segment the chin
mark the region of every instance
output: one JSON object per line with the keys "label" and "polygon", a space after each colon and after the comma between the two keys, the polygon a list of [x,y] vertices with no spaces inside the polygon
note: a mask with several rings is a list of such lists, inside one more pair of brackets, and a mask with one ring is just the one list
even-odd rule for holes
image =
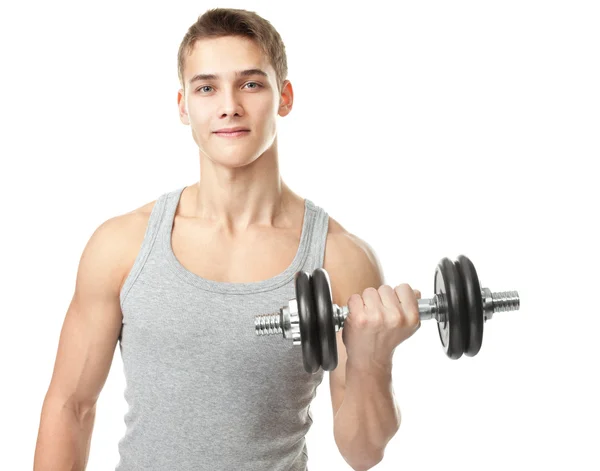
{"label": "chin", "polygon": [[232,168],[236,168],[246,166],[251,164],[258,158],[250,157],[237,157],[233,156],[229,158],[221,156],[217,158],[211,158],[212,161],[222,166]]}

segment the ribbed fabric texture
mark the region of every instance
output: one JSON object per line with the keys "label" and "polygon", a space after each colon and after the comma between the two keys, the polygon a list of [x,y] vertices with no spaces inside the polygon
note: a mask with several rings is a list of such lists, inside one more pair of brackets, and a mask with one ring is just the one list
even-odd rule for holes
{"label": "ribbed fabric texture", "polygon": [[119,343],[126,383],[124,396],[129,408],[124,418],[126,431],[118,444],[120,458],[115,471],[230,471],[307,471],[308,454],[305,437],[312,424],[310,404],[323,377],[323,369],[312,375],[304,370],[301,348],[281,335],[257,336],[254,327],[254,315],[274,313],[295,297],[294,276],[300,269],[310,273],[323,264],[328,224],[327,213],[307,199],[300,243],[294,259],[285,271],[269,279],[248,283],[219,282],[202,278],[183,267],[172,251],[171,238],[174,216],[183,187],[160,196],[153,207],[140,250],[120,294],[123,322]]}

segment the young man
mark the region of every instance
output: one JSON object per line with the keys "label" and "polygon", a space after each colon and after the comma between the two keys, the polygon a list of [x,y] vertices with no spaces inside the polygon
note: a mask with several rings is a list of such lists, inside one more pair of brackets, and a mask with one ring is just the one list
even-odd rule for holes
{"label": "young man", "polygon": [[[160,195],[159,199],[102,223],[91,237],[81,257],[74,294],[62,328],[53,376],[44,402],[34,462],[35,471],[86,468],[98,398],[107,377],[118,341],[126,374],[127,430],[119,442],[120,459],[116,470],[306,470],[308,460],[305,436],[311,425],[310,404],[323,377],[323,369],[312,375],[304,370],[301,351],[281,336],[257,337],[254,331],[254,315],[275,312],[295,296],[295,273],[324,267],[330,278],[334,303],[351,307],[345,328],[337,333],[338,367],[329,374],[336,443],[345,460],[356,470],[369,469],[382,459],[385,446],[399,428],[400,415],[391,386],[391,355],[395,347],[418,329],[417,293],[405,284],[393,289],[386,285],[375,253],[363,240],[349,233],[323,209],[293,192],[279,175],[276,120],[292,112],[293,90],[287,76],[285,49],[277,31],[261,16],[243,10],[213,9],[201,16],[185,35],[179,51],[179,111],[182,124],[189,125],[200,152],[201,177],[197,182]],[[401,310],[399,298],[410,309]]]}

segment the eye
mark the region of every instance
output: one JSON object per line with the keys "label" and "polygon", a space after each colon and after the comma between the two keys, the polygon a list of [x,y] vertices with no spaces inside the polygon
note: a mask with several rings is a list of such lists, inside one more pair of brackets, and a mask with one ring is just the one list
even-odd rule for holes
{"label": "eye", "polygon": [[[251,87],[251,89],[260,88],[261,88],[264,86],[256,82],[249,82],[245,84],[245,86],[248,85],[253,84],[257,86],[255,87]],[[196,89],[196,93],[197,92],[206,88],[213,88],[210,86],[203,86]]]}

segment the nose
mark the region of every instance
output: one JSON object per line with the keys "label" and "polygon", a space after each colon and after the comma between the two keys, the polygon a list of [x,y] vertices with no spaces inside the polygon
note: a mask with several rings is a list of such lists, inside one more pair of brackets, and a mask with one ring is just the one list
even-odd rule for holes
{"label": "nose", "polygon": [[222,117],[236,115],[241,116],[243,113],[243,109],[239,98],[234,91],[229,91],[224,92],[223,97],[223,101],[219,115]]}

